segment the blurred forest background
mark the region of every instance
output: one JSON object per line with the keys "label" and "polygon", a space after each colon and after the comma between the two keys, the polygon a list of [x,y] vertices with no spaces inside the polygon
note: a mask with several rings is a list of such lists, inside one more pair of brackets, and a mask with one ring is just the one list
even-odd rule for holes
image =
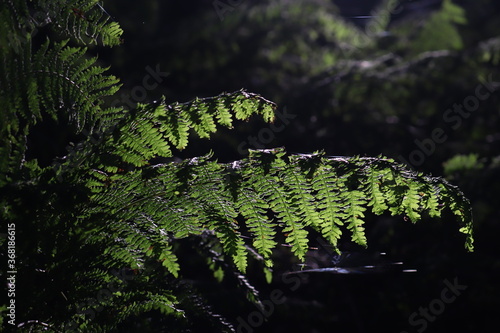
{"label": "blurred forest background", "polygon": [[[414,226],[401,217],[367,216],[369,250],[386,252],[391,259],[404,261],[406,267],[418,269],[416,273],[364,274],[312,274],[294,291],[280,277],[284,272],[298,268],[288,255],[289,249],[277,249],[276,257],[282,259],[274,272],[273,283],[267,284],[259,266],[249,272],[249,278],[261,291],[261,299],[269,299],[269,292],[277,288],[283,291],[286,299],[256,332],[417,332],[423,325],[412,326],[408,321],[412,313],[440,298],[445,279],[468,287],[424,328],[426,332],[485,332],[496,326],[496,316],[500,307],[500,243],[496,238],[499,233],[500,161],[500,4],[495,0],[461,1],[420,0],[395,2],[351,0],[212,1],[108,0],[102,5],[125,30],[123,45],[112,49],[93,49],[102,63],[123,80],[122,94],[132,94],[134,86],[141,86],[146,66],[170,73],[157,88],[141,98],[141,102],[157,100],[163,96],[167,102],[184,102],[196,97],[211,96],[244,88],[277,103],[279,112],[289,117],[277,118],[274,128],[259,119],[237,125],[234,130],[222,130],[209,141],[198,140],[177,156],[181,158],[205,154],[211,150],[221,162],[242,158],[246,149],[285,146],[289,152],[309,153],[321,149],[329,155],[387,156],[408,164],[416,170],[443,176],[462,189],[473,205],[476,246],[475,253],[467,253],[453,217],[444,217],[439,221],[428,219]],[[234,323],[240,315],[244,320],[256,307],[239,301],[240,292],[224,282],[219,284],[206,264],[193,262],[191,269],[184,267],[181,275],[210,297],[213,310]],[[195,251],[189,244],[182,250],[187,258]]]}

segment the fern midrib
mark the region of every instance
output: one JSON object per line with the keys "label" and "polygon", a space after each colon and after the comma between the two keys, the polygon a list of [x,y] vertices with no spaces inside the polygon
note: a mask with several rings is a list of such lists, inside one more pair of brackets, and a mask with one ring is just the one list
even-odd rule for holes
{"label": "fern midrib", "polygon": [[92,106],[97,108],[98,106],[93,103],[88,97],[84,90],[75,82],[69,78],[67,76],[60,73],[50,71],[40,70],[36,70],[29,73],[33,73],[31,74],[38,73],[47,74],[57,76],[71,83],[81,94]]}

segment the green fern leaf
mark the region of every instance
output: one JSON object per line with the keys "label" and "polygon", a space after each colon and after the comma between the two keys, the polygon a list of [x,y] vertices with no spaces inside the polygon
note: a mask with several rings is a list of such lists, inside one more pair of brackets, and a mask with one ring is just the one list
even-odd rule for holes
{"label": "green fern leaf", "polygon": [[[274,168],[273,173],[278,172],[285,163],[281,158],[284,152],[278,151],[272,151],[271,154],[261,153],[257,151],[252,151],[250,157],[252,167],[259,168],[253,179],[255,190],[264,193],[271,209],[275,213],[277,218],[285,225],[283,231],[286,237],[286,242],[290,244],[293,252],[299,259],[303,259],[308,249],[308,241],[307,236],[308,232],[304,228],[304,224],[301,223],[302,219],[294,204],[292,199],[278,176],[268,173],[270,167]],[[264,163],[257,163],[261,157]],[[267,157],[272,157],[268,161]]]}
{"label": "green fern leaf", "polygon": [[159,257],[159,259],[162,263],[163,267],[164,265],[172,275],[177,278],[180,267],[177,261],[177,257],[172,253],[172,249],[171,246],[168,246],[163,248],[161,253]]}
{"label": "green fern leaf", "polygon": [[316,192],[316,199],[319,201],[318,206],[322,219],[321,231],[323,236],[331,244],[337,249],[337,242],[342,234],[342,230],[340,228],[344,223],[346,215],[343,209],[344,205],[341,198],[341,193],[346,190],[345,183],[345,178],[340,178],[337,176],[335,168],[326,163],[319,166],[315,175],[313,182],[313,188]]}
{"label": "green fern leaf", "polygon": [[312,186],[309,180],[304,173],[302,169],[304,166],[300,164],[303,158],[295,156],[290,156],[290,161],[287,167],[282,171],[282,179],[288,190],[292,202],[303,222],[306,227],[310,225],[317,229],[323,223],[317,210],[316,200],[312,194]]}
{"label": "green fern leaf", "polygon": [[415,222],[419,220],[421,216],[419,212],[420,208],[420,200],[421,198],[419,193],[420,187],[418,183],[409,181],[408,188],[403,199],[402,203],[405,212],[412,222]]}
{"label": "green fern leaf", "polygon": [[[272,253],[272,249],[276,246],[277,242],[273,240],[276,233],[274,230],[275,224],[266,217],[266,213],[270,206],[251,188],[242,186],[238,194],[238,199],[237,206],[240,213],[246,221],[250,231],[253,235],[253,245],[258,252],[260,254],[266,259],[268,259]],[[267,265],[272,265],[272,261],[266,260]]]}
{"label": "green fern leaf", "polygon": [[364,216],[364,211],[367,209],[363,206],[366,204],[365,196],[363,192],[356,190],[344,192],[344,197],[346,205],[346,213],[347,227],[352,233],[351,239],[356,243],[365,247],[367,246],[367,241],[363,226],[364,222],[361,218],[365,217]]}
{"label": "green fern leaf", "polygon": [[382,182],[386,175],[390,173],[389,169],[378,170],[372,167],[369,172],[366,184],[369,195],[370,201],[368,202],[368,206],[372,206],[372,210],[376,215],[380,215],[388,209],[386,202],[386,198],[382,189]]}

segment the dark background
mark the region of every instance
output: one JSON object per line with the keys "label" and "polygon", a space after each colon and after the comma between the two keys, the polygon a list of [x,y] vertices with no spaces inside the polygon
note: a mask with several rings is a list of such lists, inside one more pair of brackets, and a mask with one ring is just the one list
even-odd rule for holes
{"label": "dark background", "polygon": [[[457,1],[465,10],[468,23],[446,25],[447,16],[432,16],[443,7],[440,0],[403,1],[401,12],[391,17],[391,25],[378,36],[374,44],[366,45],[333,37],[331,22],[344,20],[361,34],[378,3],[367,1],[242,1],[220,20],[211,1],[105,1],[104,7],[125,30],[123,45],[112,49],[93,49],[103,64],[122,79],[125,95],[141,84],[146,65],[171,74],[143,102],[153,101],[163,96],[169,102],[184,102],[196,97],[211,96],[244,88],[275,102],[295,117],[263,147],[285,146],[288,151],[307,153],[322,149],[330,155],[408,157],[417,147],[415,140],[427,140],[435,128],[444,128],[448,140],[438,144],[422,163],[409,167],[438,176],[444,175],[470,198],[474,209],[476,250],[468,254],[463,246],[464,238],[457,230],[457,224],[450,214],[436,220],[425,218],[415,226],[401,217],[367,216],[369,252],[383,251],[392,261],[404,261],[404,267],[417,269],[416,273],[347,274],[314,273],[302,280],[294,291],[281,275],[298,267],[285,248],[276,250],[277,265],[272,284],[267,284],[257,262],[250,267],[248,278],[261,292],[261,300],[269,300],[272,289],[282,290],[286,301],[276,306],[265,323],[254,332],[423,332],[423,325],[412,326],[408,320],[412,313],[440,298],[448,280],[468,287],[425,327],[425,332],[486,332],[497,326],[496,315],[500,309],[498,219],[500,135],[499,126],[499,93],[495,92],[455,130],[442,120],[444,111],[473,93],[481,78],[491,74],[494,81],[499,79],[498,61],[478,57],[481,42],[497,37],[500,30],[500,6],[494,1]],[[246,319],[258,308],[241,300],[243,294],[229,277],[220,285],[204,263],[197,262],[190,242],[179,248],[180,262],[191,263],[182,268],[182,276],[206,296],[214,311],[236,324],[239,316]],[[188,150],[177,153],[180,158],[201,155],[213,150],[218,161],[229,161],[243,157],[238,150],[240,143],[269,125],[257,118],[237,125],[232,131],[222,130],[209,141],[194,140]],[[423,53],[443,49],[456,52],[457,56],[433,59],[381,78],[376,75],[417,57]],[[371,71],[356,71],[348,61],[374,61],[388,55],[387,62]],[[461,161],[444,164],[456,155],[469,156]],[[319,256],[329,251],[321,248],[311,252],[311,256]],[[169,324],[153,318],[154,322],[164,330]],[[209,331],[193,322],[192,331]],[[458,34],[462,45],[453,44],[454,33]],[[434,26],[423,28],[434,17]],[[352,250],[346,238],[344,248]]]}

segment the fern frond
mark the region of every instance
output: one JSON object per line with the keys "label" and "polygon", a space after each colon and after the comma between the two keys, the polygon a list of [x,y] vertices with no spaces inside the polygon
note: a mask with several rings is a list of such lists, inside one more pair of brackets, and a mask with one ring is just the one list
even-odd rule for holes
{"label": "fern frond", "polygon": [[161,251],[161,255],[160,253],[159,259],[162,263],[163,267],[164,265],[172,275],[177,278],[180,267],[177,261],[177,257],[173,254],[171,246],[165,246]]}
{"label": "fern frond", "polygon": [[[282,227],[286,243],[290,244],[293,252],[298,258],[303,259],[308,249],[308,227],[317,230],[336,248],[339,237],[346,229],[351,235],[352,242],[367,247],[367,240],[364,230],[364,218],[366,210],[370,207],[377,213],[406,214],[414,223],[424,211],[435,217],[440,216],[443,207],[449,207],[459,219],[461,231],[467,235],[466,246],[472,250],[472,222],[469,203],[457,189],[441,179],[417,174],[386,158],[361,158],[327,157],[320,153],[308,156],[300,155],[288,155],[283,149],[250,151],[248,159],[225,164],[210,161],[209,156],[188,160],[181,163],[165,164],[139,169],[127,176],[116,176],[112,186],[106,185],[109,180],[103,173],[96,173],[87,184],[94,193],[93,200],[97,206],[122,207],[113,211],[115,218],[120,218],[120,227],[111,232],[114,238],[126,240],[117,244],[129,244],[124,247],[130,256],[119,255],[119,260],[131,265],[140,265],[145,256],[156,256],[155,252],[148,250],[151,246],[164,252],[159,260],[168,259],[166,266],[173,275],[179,270],[175,258],[170,251],[170,242],[174,240],[173,235],[180,237],[201,233],[205,229],[213,232],[220,241],[223,251],[231,257],[239,270],[244,271],[247,264],[247,253],[241,226],[237,221],[239,216],[252,235],[254,248],[266,261],[266,265],[271,266],[269,259],[276,242],[277,225],[268,219],[270,212]],[[303,205],[310,205],[309,210],[303,209]],[[169,218],[161,218],[166,211]]]}
{"label": "fern frond", "polygon": [[[178,162],[168,162],[174,151],[188,147],[190,134],[208,138],[221,127],[231,128],[235,120],[248,120],[253,114],[273,122],[276,105],[259,95],[242,90],[213,97],[195,99],[186,103],[167,104],[164,99],[151,105],[140,104],[129,112],[121,108],[104,108],[104,98],[117,94],[120,84],[116,77],[106,74],[108,69],[96,65],[97,59],[87,57],[87,48],[77,46],[121,44],[122,29],[96,0],[40,0],[26,1],[0,0],[0,184],[0,215],[3,220],[16,223],[21,235],[29,233],[30,238],[19,237],[19,268],[25,281],[36,278],[39,271],[59,289],[37,290],[37,297],[48,296],[56,311],[35,310],[37,304],[19,304],[26,312],[22,316],[41,315],[53,320],[61,331],[102,332],[116,330],[121,322],[145,312],[156,310],[161,314],[183,316],[190,306],[231,329],[221,317],[179,285],[182,278],[182,238],[209,239],[199,251],[219,279],[229,270],[252,301],[258,303],[258,294],[243,274],[248,266],[248,252],[265,263],[266,278],[270,281],[273,251],[283,237],[295,256],[304,260],[311,231],[319,232],[336,250],[341,235],[347,233],[356,244],[367,246],[364,216],[369,209],[376,214],[405,214],[414,222],[426,214],[439,218],[446,208],[456,216],[468,250],[473,250],[472,215],[469,202],[459,190],[442,179],[415,173],[387,158],[329,157],[320,152],[307,155],[289,154],[283,149],[252,150],[247,158],[230,163],[218,163],[209,155]],[[86,136],[76,150],[61,158],[63,162],[57,170],[39,165],[36,159],[26,161],[28,136],[35,125],[48,119],[70,123],[70,135]],[[337,66],[350,66],[337,79],[350,75],[380,79],[395,73],[402,73],[431,59],[458,56],[447,51],[421,55],[412,61],[390,67],[395,55],[383,56],[373,61],[338,62]],[[375,40],[333,18],[333,14],[325,12],[318,17],[326,22],[317,37],[325,37],[347,51],[359,46],[374,45]],[[453,38],[447,42],[452,48],[461,49],[461,40],[453,25],[464,21],[464,11],[446,0],[443,9],[423,27],[423,33],[444,23]],[[485,61],[498,62],[498,40],[490,40],[471,53]],[[432,49],[436,47],[418,39],[417,48]],[[115,276],[118,268],[131,272],[133,276]],[[34,12],[42,15],[44,30],[35,21]],[[320,55],[334,62],[338,55]],[[51,32],[51,41],[38,32]],[[281,51],[269,56],[279,61]],[[63,181],[58,177],[64,172],[69,176]],[[298,9],[293,15],[304,15]],[[388,22],[386,16],[380,29]]]}
{"label": "fern frond", "polygon": [[322,236],[337,250],[337,242],[340,238],[342,234],[342,230],[339,227],[343,225],[346,216],[343,210],[344,205],[343,204],[342,198],[339,194],[346,190],[345,183],[345,178],[338,176],[334,167],[326,163],[323,163],[318,166],[317,172],[313,180],[313,188],[317,194],[316,193],[316,198],[322,219],[321,232]]}
{"label": "fern frond", "polygon": [[[112,76],[102,76],[106,69],[95,66],[96,59],[83,59],[86,49],[66,46],[68,41],[51,45],[47,40],[31,58],[29,47],[23,59],[8,63],[2,61],[0,71],[2,82],[0,95],[5,107],[8,112],[17,112],[27,124],[33,125],[42,118],[41,109],[55,120],[58,116],[58,112],[66,112],[68,118],[72,124],[76,125],[78,131],[82,130],[88,122],[92,123],[97,121],[96,116],[99,112],[103,97],[114,94],[119,88],[118,84],[119,80]],[[17,124],[14,120],[11,124]],[[7,81],[2,80],[7,77]]]}
{"label": "fern frond", "polygon": [[426,209],[430,217],[438,217],[442,209],[439,203],[439,188],[431,184],[424,184],[425,190],[421,194],[423,197],[424,209]]}
{"label": "fern frond", "polygon": [[88,45],[99,44],[106,46],[113,46],[121,44],[121,37],[123,31],[117,22],[114,22],[107,12],[103,9],[97,0],[69,0],[71,1],[53,0],[48,1],[42,0],[34,2],[35,10],[48,13],[51,24],[48,26],[63,38],[70,38],[79,43]]}
{"label": "fern frond", "polygon": [[312,175],[308,175],[307,172],[311,166],[301,163],[305,160],[300,156],[295,156],[290,156],[290,161],[288,165],[284,170],[282,178],[288,189],[294,205],[306,226],[312,226],[317,229],[323,222],[320,216],[313,193],[311,181]]}
{"label": "fern frond", "polygon": [[382,182],[385,177],[390,173],[390,169],[386,168],[382,169],[377,168],[371,164],[366,183],[367,188],[367,192],[370,194],[369,199],[368,206],[372,206],[372,210],[376,215],[380,215],[388,209],[387,200],[384,194],[382,187]]}
{"label": "fern frond", "polygon": [[223,187],[224,180],[222,172],[222,166],[216,163],[200,160],[196,160],[192,168],[197,171],[196,175],[191,182],[191,197],[202,209],[207,217],[207,223],[206,227],[215,232],[217,237],[219,238],[226,253],[232,256],[235,263],[239,270],[245,271],[247,264],[247,252],[242,238],[235,220],[238,214],[234,206],[231,202],[231,196]]}
{"label": "fern frond", "polygon": [[149,292],[144,295],[136,295],[138,294],[133,292],[123,293],[123,294],[120,300],[121,308],[117,312],[119,315],[116,322],[120,322],[131,316],[137,315],[141,313],[148,312],[152,310],[158,310],[165,314],[181,316],[184,312],[176,307],[177,300],[173,295],[165,293],[166,294],[158,294]]}
{"label": "fern frond", "polygon": [[419,211],[420,207],[420,200],[421,198],[419,192],[420,187],[418,183],[413,182],[409,182],[407,191],[405,193],[402,204],[404,208],[405,214],[409,217],[412,222],[415,222],[421,218]]}
{"label": "fern frond", "polygon": [[364,222],[362,219],[365,215],[364,216],[365,206],[366,202],[364,193],[358,190],[346,191],[344,196],[346,205],[347,225],[348,229],[352,232],[352,240],[356,243],[365,247],[367,246],[367,241],[363,226]]}
{"label": "fern frond", "polygon": [[276,232],[275,230],[276,224],[267,218],[266,214],[269,209],[269,204],[254,190],[249,177],[247,177],[245,183],[238,187],[237,208],[242,216],[245,220],[250,232],[253,236],[253,245],[259,254],[262,255],[267,266],[272,266],[272,261],[269,260],[272,250],[278,243],[274,240]]}
{"label": "fern frond", "polygon": [[[239,120],[248,118],[253,114],[259,114],[269,121],[273,120],[275,104],[266,100],[261,96],[241,90],[230,94],[225,93],[215,97],[194,100],[186,103],[175,103],[168,105],[163,101],[156,105],[139,105],[119,129],[118,139],[113,139],[107,143],[109,148],[125,162],[138,167],[146,165],[152,157],[172,157],[172,148],[183,149],[188,145],[189,131],[191,130],[200,137],[207,138],[218,129],[216,125],[231,126],[234,117]],[[224,105],[224,109],[218,109],[219,105]],[[229,111],[233,112],[233,116]]]}
{"label": "fern frond", "polygon": [[271,210],[284,225],[283,232],[286,237],[285,241],[291,245],[292,252],[297,255],[298,258],[303,259],[308,249],[308,245],[307,232],[304,228],[303,220],[293,201],[292,197],[285,187],[287,185],[283,178],[283,173],[286,162],[282,159],[285,153],[281,148],[276,150],[265,151],[254,150],[250,151],[249,161],[254,173],[252,180],[254,183],[254,190],[261,192],[267,200]]}

